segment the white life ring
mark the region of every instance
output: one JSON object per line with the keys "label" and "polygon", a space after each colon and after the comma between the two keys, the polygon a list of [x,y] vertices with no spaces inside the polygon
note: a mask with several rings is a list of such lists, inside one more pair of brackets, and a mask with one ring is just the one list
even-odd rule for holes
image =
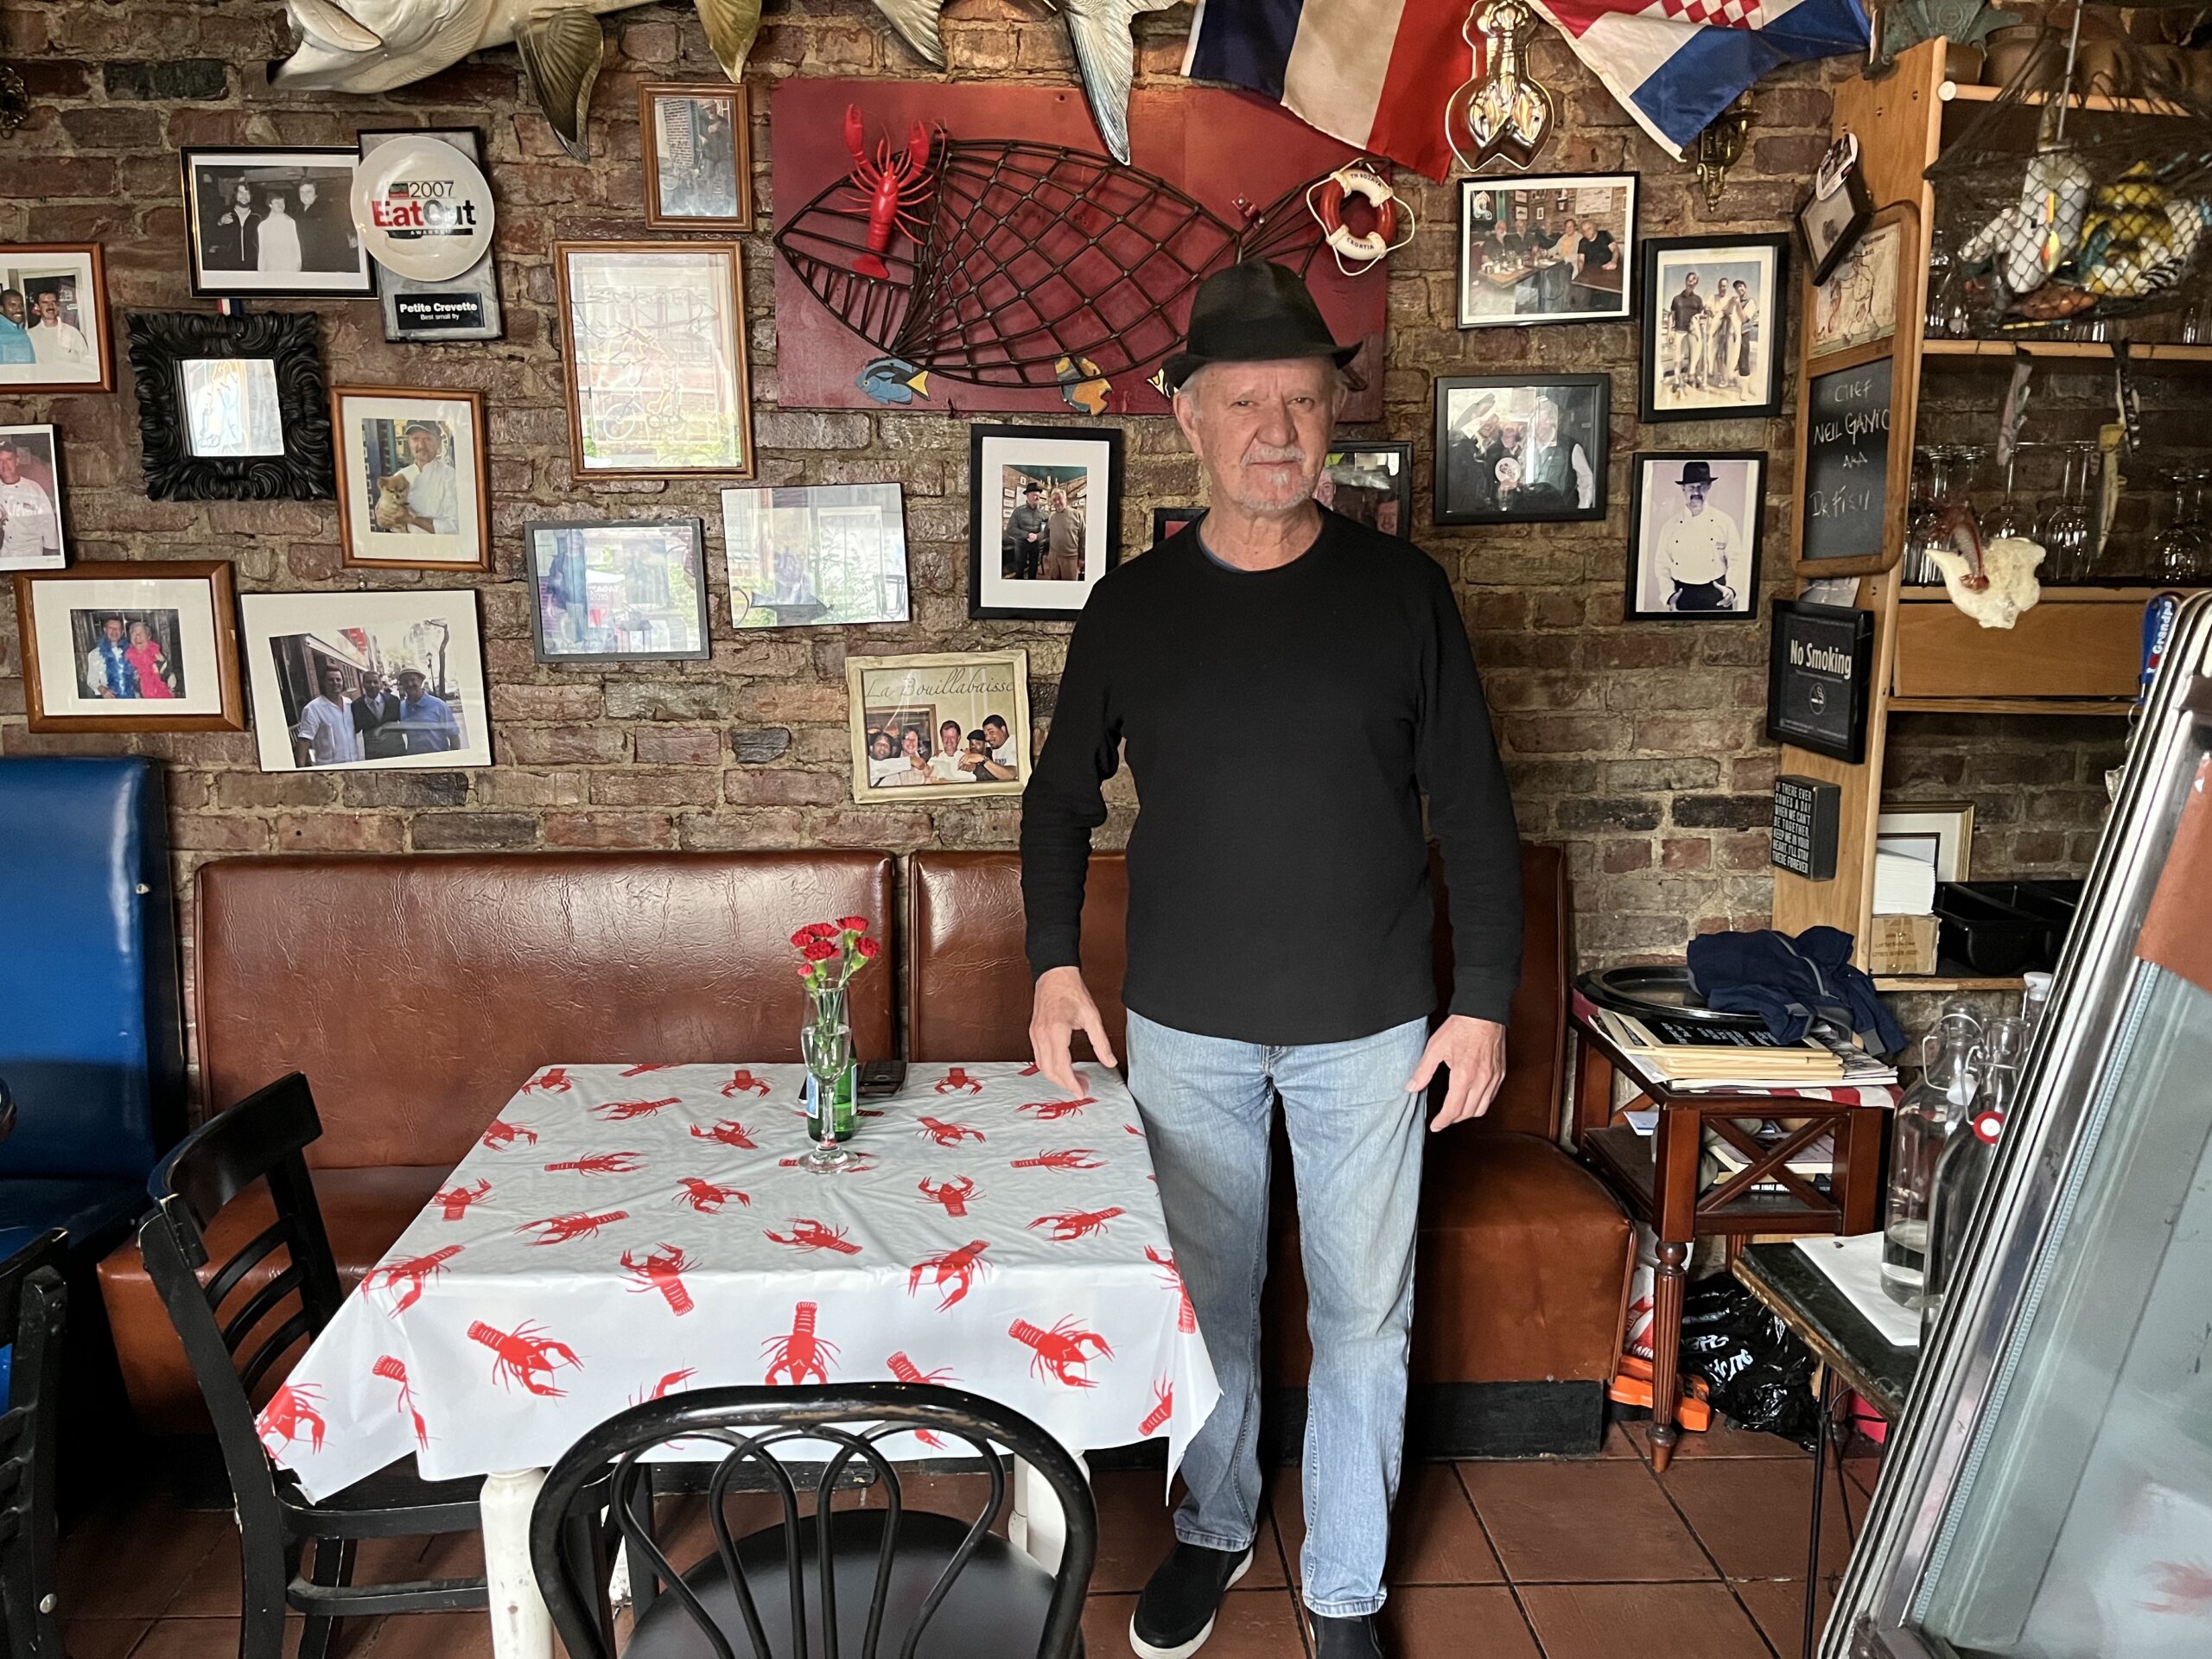
{"label": "white life ring", "polygon": [[[1405,236],[1400,236],[1401,207],[1394,189],[1374,171],[1361,163],[1349,163],[1315,182],[1307,194],[1307,204],[1323,229],[1325,240],[1340,266],[1349,274],[1354,265],[1363,268],[1380,260],[1410,237],[1413,229],[1410,210],[1404,211]],[[1368,232],[1356,233],[1344,223],[1344,207],[1348,195],[1364,199],[1373,212],[1374,226]]]}

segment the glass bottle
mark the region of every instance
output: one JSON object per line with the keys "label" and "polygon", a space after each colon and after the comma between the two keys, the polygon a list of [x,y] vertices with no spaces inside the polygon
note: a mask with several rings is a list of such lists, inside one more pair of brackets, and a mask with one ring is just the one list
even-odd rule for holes
{"label": "glass bottle", "polygon": [[1955,266],[1946,232],[1940,226],[1931,234],[1926,292],[1928,301],[1923,321],[1923,333],[1928,337],[1939,337],[1948,334],[1952,296],[1950,291]]}
{"label": "glass bottle", "polygon": [[810,989],[807,1000],[807,1020],[802,1031],[802,1054],[806,1068],[804,1101],[808,1133],[816,1144],[798,1160],[799,1166],[819,1173],[847,1168],[855,1162],[855,1155],[839,1143],[851,1136],[856,1105],[856,1078],[846,991],[840,988]]}
{"label": "glass bottle", "polygon": [[1954,1002],[1922,1041],[1923,1071],[1894,1113],[1891,1174],[1884,1237],[1881,1281],[1885,1293],[1902,1306],[1916,1309],[1921,1306],[1930,1199],[1939,1160],[1948,1140],[1961,1121],[1976,1092],[1975,1063],[1980,1025],[1970,1011]]}
{"label": "glass bottle", "polygon": [[2017,1091],[2019,1069],[2024,1057],[2025,1026],[2017,1017],[1993,1020],[1985,1029],[1979,1053],[1980,1086],[1964,1127],[1947,1141],[1938,1162],[1929,1199],[1922,1310],[1923,1351],[1959,1268],[1960,1256]]}

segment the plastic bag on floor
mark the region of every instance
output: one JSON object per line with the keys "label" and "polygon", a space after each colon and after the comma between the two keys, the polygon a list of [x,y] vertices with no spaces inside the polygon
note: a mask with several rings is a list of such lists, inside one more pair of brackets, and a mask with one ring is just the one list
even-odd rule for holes
{"label": "plastic bag on floor", "polygon": [[1706,1378],[1711,1404],[1742,1427],[1778,1433],[1810,1451],[1818,1438],[1819,1408],[1810,1383],[1816,1365],[1813,1355],[1782,1322],[1729,1274],[1718,1274],[1689,1286],[1685,1293],[1679,1363],[1681,1373]]}

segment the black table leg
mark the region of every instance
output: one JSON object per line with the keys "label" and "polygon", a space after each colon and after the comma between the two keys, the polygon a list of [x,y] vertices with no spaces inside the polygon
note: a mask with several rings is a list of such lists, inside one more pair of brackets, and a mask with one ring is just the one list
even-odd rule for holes
{"label": "black table leg", "polygon": [[1834,1376],[1831,1368],[1821,1366],[1810,1508],[1810,1522],[1802,1629],[1802,1659],[1815,1659],[1823,1501],[1831,1418],[1836,1396]]}

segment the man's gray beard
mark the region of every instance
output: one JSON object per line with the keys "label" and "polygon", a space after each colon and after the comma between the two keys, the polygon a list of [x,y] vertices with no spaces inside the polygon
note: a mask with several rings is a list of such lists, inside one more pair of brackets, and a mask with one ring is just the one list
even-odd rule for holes
{"label": "man's gray beard", "polygon": [[1260,518],[1287,517],[1312,499],[1319,477],[1318,472],[1313,477],[1300,480],[1294,493],[1284,499],[1233,489],[1224,486],[1218,491],[1222,498],[1243,512]]}

